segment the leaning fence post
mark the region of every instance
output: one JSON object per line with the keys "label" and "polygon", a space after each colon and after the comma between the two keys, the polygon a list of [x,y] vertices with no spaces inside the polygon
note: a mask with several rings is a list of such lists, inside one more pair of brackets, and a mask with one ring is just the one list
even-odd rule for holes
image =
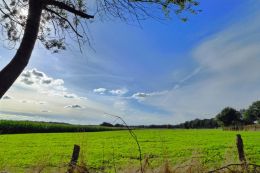
{"label": "leaning fence post", "polygon": [[242,168],[248,171],[248,167],[245,156],[244,151],[243,141],[241,135],[239,134],[237,134],[237,138],[236,141],[238,153],[239,159],[241,163]]}
{"label": "leaning fence post", "polygon": [[72,154],[71,161],[70,161],[67,173],[73,173],[76,167],[79,156],[80,150],[80,146],[78,145],[74,145],[73,153]]}

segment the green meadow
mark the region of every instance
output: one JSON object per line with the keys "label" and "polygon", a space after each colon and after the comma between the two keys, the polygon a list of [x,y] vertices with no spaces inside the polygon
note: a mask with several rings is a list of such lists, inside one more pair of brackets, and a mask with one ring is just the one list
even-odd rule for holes
{"label": "green meadow", "polygon": [[[79,133],[48,133],[22,134],[0,135],[0,171],[8,170],[12,172],[23,172],[43,165],[49,169],[63,167],[69,162],[72,153],[73,145],[77,144],[81,146],[80,163],[87,165],[88,168],[95,170],[101,170],[106,172],[110,172],[134,165],[138,167],[139,161],[139,153],[136,143],[128,132],[125,130],[123,131],[89,132]],[[247,160],[251,163],[260,164],[260,133],[252,131],[243,131],[239,132],[229,131],[223,131],[219,130],[136,130],[134,131],[138,138],[142,153],[142,157],[148,159],[150,167],[155,167],[161,165],[166,161],[174,165],[178,165],[196,160],[206,168],[211,169],[230,163],[239,163],[236,148],[236,134],[240,133],[244,142],[245,152]]]}

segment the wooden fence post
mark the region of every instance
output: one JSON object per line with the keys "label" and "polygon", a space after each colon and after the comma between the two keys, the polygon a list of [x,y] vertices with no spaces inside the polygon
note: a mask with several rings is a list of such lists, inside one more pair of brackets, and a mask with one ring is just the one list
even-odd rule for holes
{"label": "wooden fence post", "polygon": [[242,162],[246,162],[244,151],[243,142],[242,138],[240,134],[237,134],[236,142],[239,158],[239,160]]}
{"label": "wooden fence post", "polygon": [[237,134],[237,139],[236,141],[238,153],[240,162],[241,162],[241,164],[243,171],[249,172],[248,167],[245,156],[244,151],[243,141],[241,135],[239,134]]}
{"label": "wooden fence post", "polygon": [[80,146],[78,145],[74,145],[73,153],[72,154],[71,161],[70,161],[67,173],[73,173],[76,167],[79,156],[80,150]]}

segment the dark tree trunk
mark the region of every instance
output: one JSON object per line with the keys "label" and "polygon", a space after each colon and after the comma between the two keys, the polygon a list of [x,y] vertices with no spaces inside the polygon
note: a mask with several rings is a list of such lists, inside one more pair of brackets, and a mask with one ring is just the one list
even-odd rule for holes
{"label": "dark tree trunk", "polygon": [[20,45],[15,55],[8,65],[6,65],[4,69],[1,70],[0,75],[0,100],[2,97],[12,85],[27,65],[31,56],[32,51],[34,47],[35,43],[37,39],[39,28],[41,17],[42,10],[43,6],[42,1],[38,0],[29,0],[29,5],[28,16],[23,38]]}

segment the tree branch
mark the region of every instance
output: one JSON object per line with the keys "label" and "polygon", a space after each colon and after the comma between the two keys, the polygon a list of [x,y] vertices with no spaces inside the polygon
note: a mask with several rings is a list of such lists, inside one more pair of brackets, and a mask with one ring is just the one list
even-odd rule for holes
{"label": "tree branch", "polygon": [[6,16],[12,21],[22,26],[23,28],[24,26],[24,24],[20,23],[20,22],[13,18],[8,14],[6,13],[0,8],[0,12],[4,15]]}
{"label": "tree branch", "polygon": [[69,20],[64,17],[63,17],[56,12],[46,7],[44,8],[47,12],[48,10],[51,14],[52,13],[56,15],[67,22],[70,26],[73,31],[74,31],[76,35],[82,38],[83,36],[79,34],[70,22]]}
{"label": "tree branch", "polygon": [[63,9],[76,15],[86,19],[91,19],[95,17],[92,15],[87,14],[72,7],[62,2],[53,0],[47,0],[46,5],[52,5],[57,7],[61,9]]}

